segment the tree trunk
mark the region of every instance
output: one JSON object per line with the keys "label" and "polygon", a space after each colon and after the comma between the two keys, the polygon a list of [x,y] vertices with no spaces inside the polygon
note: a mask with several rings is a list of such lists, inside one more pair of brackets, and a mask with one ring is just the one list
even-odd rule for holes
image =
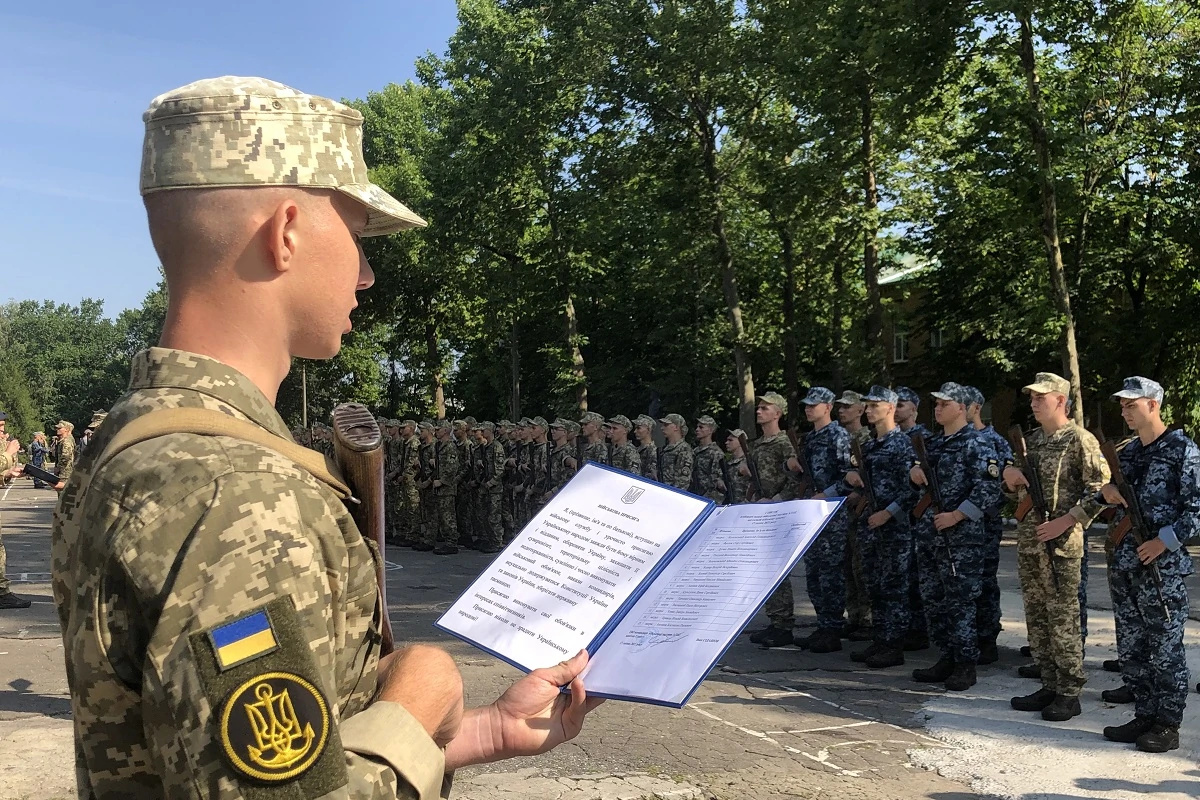
{"label": "tree trunk", "polygon": [[864,243],[863,276],[866,291],[867,307],[865,333],[865,344],[881,378],[885,383],[890,382],[888,362],[883,346],[883,309],[879,278],[878,222],[877,213],[879,198],[876,180],[876,166],[875,161],[873,88],[868,80],[863,92],[861,118],[862,159],[864,203]]}
{"label": "tree trunk", "polygon": [[564,321],[567,345],[571,361],[571,371],[576,390],[576,402],[581,415],[588,411],[588,392],[586,381],[585,361],[581,351],[577,317],[573,300],[573,277],[571,273],[569,255],[564,244],[557,211],[556,196],[553,185],[546,175],[542,175],[542,185],[547,197],[546,209],[554,243],[555,254],[558,262],[560,284],[565,295],[564,310]]}
{"label": "tree trunk", "polygon": [[510,357],[510,418],[515,424],[521,417],[520,363],[520,356],[518,344],[518,329],[515,312],[514,312],[509,343]]}
{"label": "tree trunk", "polygon": [[432,315],[432,302],[427,302],[425,331],[427,351],[426,358],[430,372],[432,394],[435,418],[444,419],[446,415],[444,391],[444,377],[442,373],[442,363],[439,350],[436,322]]}
{"label": "tree trunk", "polygon": [[1031,16],[1029,11],[1023,10],[1016,13],[1020,28],[1020,56],[1027,83],[1032,141],[1038,158],[1038,171],[1043,203],[1042,231],[1048,259],[1052,289],[1057,307],[1064,320],[1064,325],[1061,335],[1061,356],[1065,376],[1070,383],[1074,402],[1071,416],[1077,424],[1083,425],[1083,399],[1075,331],[1059,238],[1055,185],[1047,135],[1044,123],[1044,112],[1034,50]]}
{"label": "tree trunk", "polygon": [[784,271],[784,281],[782,301],[784,362],[784,378],[790,413],[789,421],[794,424],[797,420],[800,403],[795,310],[795,265],[794,242],[786,224],[779,223],[778,227]]}
{"label": "tree trunk", "polygon": [[728,238],[721,194],[721,177],[716,163],[717,155],[716,134],[706,112],[698,111],[698,125],[703,147],[704,170],[712,197],[712,219],[711,228],[717,244],[717,259],[722,279],[723,291],[733,335],[733,349],[739,396],[739,427],[749,432],[755,430],[755,415],[756,395],[751,365],[749,361],[745,329],[739,295],[733,251]]}
{"label": "tree trunk", "polygon": [[839,241],[835,246],[832,270],[833,292],[830,325],[831,329],[830,346],[833,364],[832,373],[832,381],[835,387],[842,387],[845,381],[844,358],[843,311],[844,286],[843,251]]}
{"label": "tree trunk", "polygon": [[588,411],[588,389],[586,380],[584,359],[579,344],[579,338],[576,313],[571,292],[567,290],[565,302],[565,320],[567,339],[570,349],[572,364],[572,374],[576,387],[576,401],[581,415]]}

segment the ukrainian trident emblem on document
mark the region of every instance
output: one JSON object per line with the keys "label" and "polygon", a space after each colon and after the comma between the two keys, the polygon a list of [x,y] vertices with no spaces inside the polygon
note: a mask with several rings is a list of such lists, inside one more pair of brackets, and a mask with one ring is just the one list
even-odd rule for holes
{"label": "ukrainian trident emblem on document", "polygon": [[311,767],[324,749],[330,725],[328,709],[323,698],[313,685],[299,676],[287,673],[266,673],[255,677],[234,691],[222,714],[220,734],[225,754],[239,772],[262,781],[279,782],[296,777]]}
{"label": "ukrainian trident emblem on document", "polygon": [[645,490],[646,489],[634,486],[628,489],[621,499],[622,502],[626,504],[633,504],[641,497]]}

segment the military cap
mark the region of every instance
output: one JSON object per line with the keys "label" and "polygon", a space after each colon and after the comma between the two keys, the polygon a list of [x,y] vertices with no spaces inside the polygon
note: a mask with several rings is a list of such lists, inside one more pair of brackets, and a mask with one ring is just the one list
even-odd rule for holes
{"label": "military cap", "polygon": [[912,403],[918,407],[920,404],[920,397],[915,391],[908,387],[904,386],[900,386],[896,388],[895,392],[898,401],[907,401]]}
{"label": "military cap", "polygon": [[757,397],[757,400],[775,407],[779,410],[781,414],[786,414],[787,410],[787,401],[782,395],[776,392],[768,392]]}
{"label": "military cap", "polygon": [[421,421],[417,426],[418,430],[432,431],[435,427],[433,423],[429,421]]}
{"label": "military cap", "polygon": [[496,428],[495,424],[489,421],[484,421],[476,424],[474,428],[476,430],[480,430],[494,433]]}
{"label": "military cap", "polygon": [[410,419],[405,419],[400,423],[402,427],[410,427],[417,428],[417,421]]}
{"label": "military cap", "polygon": [[657,424],[654,418],[644,414],[637,417],[633,422],[635,427],[646,427],[653,431]]}
{"label": "military cap", "polygon": [[864,399],[860,393],[850,390],[845,390],[840,398],[836,400],[836,404],[850,406],[861,404]]}
{"label": "military cap", "polygon": [[887,387],[879,385],[872,385],[868,393],[862,399],[867,402],[881,402],[895,405],[899,399],[898,393]]}
{"label": "military cap", "polygon": [[523,417],[518,424],[519,427],[529,427],[533,426],[534,422],[531,418],[527,417]]}
{"label": "military cap", "polygon": [[981,406],[985,403],[985,398],[981,390],[973,386],[965,386],[969,394],[969,404],[977,404]]}
{"label": "military cap", "polygon": [[578,434],[580,430],[580,424],[572,420],[561,418],[557,418],[551,425],[550,427],[556,427],[564,429],[569,435],[574,436]]}
{"label": "military cap", "polygon": [[473,416],[467,415],[469,416],[464,417],[464,421],[469,425],[474,426],[479,422]]}
{"label": "military cap", "polygon": [[362,149],[363,118],[360,112],[339,102],[303,92],[264,78],[226,76],[198,81],[157,96],[143,115],[145,126],[140,182],[141,194],[181,188],[268,186],[293,186],[336,190],[368,208],[368,222],[361,236],[383,235],[427,224],[423,219],[370,180]]}
{"label": "military cap", "polygon": [[697,425],[705,425],[709,426],[716,427],[716,422],[713,417],[708,415],[704,415],[697,418]]}
{"label": "military cap", "polygon": [[567,420],[561,417],[557,417],[556,419],[552,421],[549,425],[550,428],[556,428],[567,429]]}
{"label": "military cap", "polygon": [[458,431],[467,430],[471,427],[466,420],[458,419],[453,421],[453,426],[454,430]]}
{"label": "military cap", "polygon": [[659,422],[664,425],[669,424],[675,424],[682,430],[687,430],[686,420],[679,414],[672,413],[667,415],[664,417],[659,419]]}
{"label": "military cap", "polygon": [[540,416],[535,416],[531,421],[531,426],[540,428],[544,431],[548,431],[549,424],[544,418]]}
{"label": "military cap", "polygon": [[502,419],[495,424],[495,427],[500,430],[509,429],[514,427],[512,422],[506,419]]}
{"label": "military cap", "polygon": [[1038,372],[1034,383],[1023,387],[1023,392],[1028,393],[1035,392],[1041,394],[1055,393],[1070,396],[1070,383],[1064,378],[1053,373],[1045,372]]}
{"label": "military cap", "polygon": [[1148,398],[1161,403],[1164,397],[1163,387],[1155,381],[1144,377],[1136,376],[1124,378],[1122,390],[1115,393],[1111,396],[1118,399],[1129,399]]}
{"label": "military cap", "polygon": [[64,420],[60,420],[55,427],[56,430],[61,429],[65,429],[69,431],[73,431],[74,426],[71,422]]}
{"label": "military cap", "polygon": [[806,405],[829,404],[833,404],[836,398],[835,394],[827,388],[819,386],[815,386],[810,388],[806,395],[801,402]]}
{"label": "military cap", "polygon": [[105,420],[108,412],[98,411],[94,412],[91,420],[87,427],[89,429],[94,429],[99,427]]}
{"label": "military cap", "polygon": [[627,432],[632,430],[633,424],[625,415],[617,415],[608,419],[606,425],[619,426],[625,429]]}
{"label": "military cap", "polygon": [[579,421],[581,425],[590,423],[603,424],[605,420],[604,420],[603,416],[595,412],[589,411],[584,413]]}
{"label": "military cap", "polygon": [[436,420],[432,426],[436,429],[448,429],[452,428],[452,423],[449,419],[441,418],[443,419]]}
{"label": "military cap", "polygon": [[735,439],[739,439],[746,435],[745,431],[739,428],[730,431],[729,436]]}
{"label": "military cap", "polygon": [[931,396],[936,399],[959,403],[965,406],[970,404],[972,397],[968,387],[959,384],[954,382],[947,382],[942,385],[938,391],[931,392]]}

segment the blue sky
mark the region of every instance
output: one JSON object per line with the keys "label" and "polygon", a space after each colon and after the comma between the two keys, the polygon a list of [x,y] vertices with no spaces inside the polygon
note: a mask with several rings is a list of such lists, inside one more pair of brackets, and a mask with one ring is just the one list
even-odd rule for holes
{"label": "blue sky", "polygon": [[427,51],[442,53],[456,23],[454,0],[346,0],[332,3],[301,0],[259,6],[154,2],[60,0],[53,3],[23,5],[24,14],[0,13],[0,81],[5,96],[0,113],[0,300],[45,299],[76,304],[83,296],[103,299],[108,316],[138,305],[157,280],[157,260],[147,234],[138,186],[143,111],[155,95],[200,78],[229,74],[263,76],[324,97],[352,98],[413,77],[415,59]]}

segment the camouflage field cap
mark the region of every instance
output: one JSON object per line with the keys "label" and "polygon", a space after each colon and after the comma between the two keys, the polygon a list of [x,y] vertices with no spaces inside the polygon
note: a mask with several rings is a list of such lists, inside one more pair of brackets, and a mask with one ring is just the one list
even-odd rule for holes
{"label": "camouflage field cap", "polygon": [[601,414],[590,411],[583,414],[579,422],[582,425],[592,423],[599,425],[602,425],[605,420]]}
{"label": "camouflage field cap", "polygon": [[645,427],[653,431],[657,424],[653,417],[643,414],[637,417],[633,422],[635,427]]}
{"label": "camouflage field cap", "polygon": [[73,431],[74,425],[70,422],[65,420],[61,420],[56,424],[55,429],[56,431],[60,429],[65,429],[69,431]]}
{"label": "camouflage field cap", "polygon": [[985,398],[981,390],[973,386],[965,386],[966,389],[969,394],[969,404],[976,404],[982,406],[985,402]]}
{"label": "camouflage field cap", "polygon": [[1070,396],[1070,383],[1064,378],[1056,374],[1047,372],[1040,372],[1036,374],[1034,383],[1023,387],[1023,393],[1035,392],[1041,394],[1055,393]]}
{"label": "camouflage field cap", "polygon": [[415,429],[417,426],[417,421],[410,419],[405,419],[400,423],[401,427],[411,427]]}
{"label": "camouflage field cap", "polygon": [[660,424],[664,425],[671,424],[678,426],[681,430],[686,432],[687,428],[686,421],[681,415],[672,413],[667,415],[659,420]]}
{"label": "camouflage field cap", "polygon": [[809,389],[806,395],[801,402],[806,405],[829,404],[833,404],[835,400],[836,396],[831,390],[825,387],[815,386]]}
{"label": "camouflage field cap", "polygon": [[444,418],[437,420],[433,423],[433,427],[438,430],[445,429],[452,429],[452,422],[449,420]]}
{"label": "camouflage field cap", "polygon": [[519,427],[531,427],[533,424],[533,420],[528,417],[522,417],[518,424]]}
{"label": "camouflage field cap", "polygon": [[474,429],[477,430],[494,433],[496,429],[495,424],[489,421],[484,421],[475,425]]}
{"label": "camouflage field cap", "polygon": [[513,428],[514,426],[512,422],[506,419],[503,419],[496,423],[496,428],[501,430],[505,430]]}
{"label": "camouflage field cap", "polygon": [[542,416],[536,416],[531,421],[531,427],[537,427],[544,431],[548,431],[549,424]]}
{"label": "camouflage field cap", "polygon": [[697,425],[703,425],[710,426],[716,428],[716,422],[714,418],[708,415],[704,415],[697,418]]}
{"label": "camouflage field cap", "polygon": [[850,390],[845,390],[840,398],[839,398],[834,402],[839,405],[851,406],[863,403],[863,397],[860,393]]}
{"label": "camouflage field cap", "polygon": [[880,402],[895,405],[900,398],[897,392],[887,387],[879,385],[872,385],[867,395],[863,396],[864,402]]}
{"label": "camouflage field cap", "polygon": [[625,415],[617,415],[607,420],[606,425],[623,428],[628,432],[632,430],[633,424]]}
{"label": "camouflage field cap", "polygon": [[93,417],[87,427],[89,429],[94,429],[99,427],[104,422],[107,417],[107,412],[98,411],[93,413]]}
{"label": "camouflage field cap", "polygon": [[418,429],[424,431],[430,431],[434,430],[434,426],[432,422],[426,421],[421,421],[417,426]]}
{"label": "camouflage field cap", "polygon": [[916,407],[920,405],[920,397],[915,391],[908,387],[902,386],[898,386],[895,391],[898,401],[905,401],[913,403]]}
{"label": "camouflage field cap", "polygon": [[1112,397],[1118,399],[1131,399],[1148,398],[1161,403],[1164,397],[1163,387],[1157,382],[1147,378],[1138,376],[1124,378],[1122,390],[1113,394]]}
{"label": "camouflage field cap", "polygon": [[362,236],[383,235],[426,225],[426,221],[370,181],[362,149],[363,117],[358,111],[334,100],[304,93],[280,83],[257,77],[226,76],[197,81],[155,97],[143,115],[145,129],[140,185],[142,195],[169,189],[244,186],[295,186],[333,189],[367,206],[370,215]]}
{"label": "camouflage field cap", "polygon": [[745,431],[739,428],[737,428],[730,431],[729,435],[730,436],[726,438],[740,439],[740,437],[746,436]]}
{"label": "camouflage field cap", "polygon": [[931,396],[936,399],[958,403],[965,406],[970,404],[972,397],[968,387],[959,384],[954,382],[947,382],[942,385],[938,391],[931,392]]}
{"label": "camouflage field cap", "polygon": [[471,427],[467,421],[460,419],[452,421],[454,431],[460,431],[467,430]]}
{"label": "camouflage field cap", "polygon": [[787,413],[787,401],[782,395],[776,392],[768,392],[759,396],[756,400],[771,405],[777,408],[781,415]]}

